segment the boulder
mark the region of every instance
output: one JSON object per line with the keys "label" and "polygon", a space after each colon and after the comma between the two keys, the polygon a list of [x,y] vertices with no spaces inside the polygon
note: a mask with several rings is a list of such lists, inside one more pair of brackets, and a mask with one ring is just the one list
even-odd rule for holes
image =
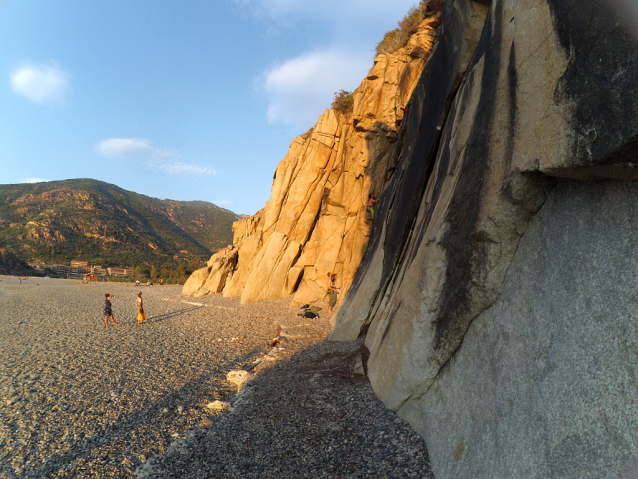
{"label": "boulder", "polygon": [[226,285],[227,281],[232,275],[238,260],[238,249],[232,246],[230,246],[225,249],[221,250],[213,255],[207,263],[207,267],[196,270],[188,279],[185,283],[182,290],[182,295],[199,297],[214,293],[221,293]]}
{"label": "boulder", "polygon": [[209,270],[208,276],[203,286],[202,290],[206,290],[210,293],[221,293],[226,285],[228,278],[232,275],[238,260],[238,249],[232,246],[230,246],[213,255],[207,263]]}
{"label": "boulder", "polygon": [[199,269],[192,273],[185,283],[182,289],[182,294],[186,296],[194,296],[199,293],[202,289],[205,282],[208,277],[210,270],[209,266]]}

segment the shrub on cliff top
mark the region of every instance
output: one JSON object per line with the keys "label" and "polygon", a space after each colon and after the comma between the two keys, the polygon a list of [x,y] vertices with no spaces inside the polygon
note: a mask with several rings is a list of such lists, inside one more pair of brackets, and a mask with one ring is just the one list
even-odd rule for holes
{"label": "shrub on cliff top", "polygon": [[405,46],[409,40],[409,36],[406,32],[401,30],[402,29],[397,28],[386,33],[382,41],[377,45],[376,50],[377,55],[384,53],[392,53]]}
{"label": "shrub on cliff top", "polygon": [[311,127],[311,128],[301,135],[299,136],[304,140],[306,140],[311,137],[312,134],[314,130],[314,127]]}
{"label": "shrub on cliff top", "polygon": [[331,106],[332,109],[341,113],[346,114],[352,112],[354,103],[353,94],[352,92],[349,92],[342,89],[335,93],[333,102]]}
{"label": "shrub on cliff top", "polygon": [[398,24],[401,30],[405,32],[409,35],[411,35],[417,32],[420,23],[423,19],[425,15],[425,2],[421,2],[420,6],[413,6],[404,17]]}
{"label": "shrub on cliff top", "polygon": [[421,0],[419,4],[412,7],[407,13],[402,20],[398,21],[398,28],[386,33],[381,41],[376,48],[376,54],[387,53],[392,53],[401,48],[407,45],[409,39],[412,34],[416,33],[419,25],[424,18],[429,4],[429,0]]}

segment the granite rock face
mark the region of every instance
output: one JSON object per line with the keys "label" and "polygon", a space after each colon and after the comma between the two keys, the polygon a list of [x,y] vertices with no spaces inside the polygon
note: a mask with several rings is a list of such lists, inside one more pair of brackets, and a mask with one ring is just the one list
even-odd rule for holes
{"label": "granite rock face", "polygon": [[440,371],[430,390],[419,398],[410,398],[399,411],[424,436],[437,478],[614,478],[633,479],[638,478],[638,424],[635,370],[638,356],[638,316],[636,296],[638,289],[638,270],[635,259],[638,238],[634,233],[638,207],[638,182],[587,182],[567,180],[558,182],[545,204],[529,223],[506,274],[503,290],[498,299],[472,322],[458,351]]}
{"label": "granite rock face", "polygon": [[196,271],[190,276],[184,285],[182,290],[182,294],[190,296],[202,296],[213,293],[221,293],[229,279],[232,275],[238,260],[238,249],[232,246],[228,246],[227,248],[213,255],[207,263],[207,266]]}
{"label": "granite rock face", "polygon": [[616,477],[638,458],[638,432],[630,417],[638,406],[636,391],[633,317],[629,313],[638,270],[632,259],[619,267],[620,258],[630,258],[634,245],[630,238],[638,204],[634,182],[638,180],[638,48],[606,2],[590,0],[494,0],[490,3],[447,0],[437,47],[429,59],[413,95],[389,163],[393,173],[379,203],[367,250],[335,322],[332,339],[350,341],[365,333],[370,355],[367,374],[384,403],[408,419],[427,440],[436,478],[583,477]]}
{"label": "granite rock face", "polygon": [[242,303],[263,299],[284,297],[294,293],[293,305],[316,302],[325,298],[329,272],[337,273],[337,285],[340,289],[339,302],[343,298],[359,265],[370,233],[371,217],[366,208],[370,194],[378,195],[387,182],[390,153],[406,111],[406,106],[423,68],[436,42],[437,30],[441,22],[441,11],[431,10],[406,46],[393,53],[379,54],[366,78],[353,93],[354,107],[351,113],[327,109],[308,133],[294,139],[286,156],[278,165],[274,176],[270,200],[264,208],[254,216],[237,221],[234,225],[234,247],[237,251],[236,261],[225,261],[224,273],[215,272],[211,262],[217,263],[226,252],[218,253],[212,257],[205,271],[196,272],[183,289],[184,294],[197,295],[220,292],[227,296],[241,295]]}

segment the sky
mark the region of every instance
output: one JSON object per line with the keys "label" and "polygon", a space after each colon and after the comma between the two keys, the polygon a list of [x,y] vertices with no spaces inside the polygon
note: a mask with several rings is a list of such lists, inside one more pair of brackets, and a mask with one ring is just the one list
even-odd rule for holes
{"label": "sky", "polygon": [[162,199],[208,201],[240,214],[253,214],[266,205],[276,165],[284,157],[293,138],[311,128],[339,89],[355,90],[373,64],[375,46],[417,0],[149,0],[0,0],[0,184],[87,178],[101,180],[135,192]]}

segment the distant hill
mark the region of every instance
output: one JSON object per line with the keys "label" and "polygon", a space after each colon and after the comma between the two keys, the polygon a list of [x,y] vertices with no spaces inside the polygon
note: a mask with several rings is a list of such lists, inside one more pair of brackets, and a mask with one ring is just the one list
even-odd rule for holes
{"label": "distant hill", "polygon": [[30,272],[26,265],[22,264],[20,260],[16,256],[1,248],[0,249],[0,275],[20,275],[27,274]]}
{"label": "distant hill", "polygon": [[24,261],[40,261],[48,263],[67,263],[72,259],[85,260],[108,266],[158,265],[177,256],[180,261],[207,260],[212,251],[232,243],[232,223],[240,217],[234,213],[208,202],[163,200],[128,191],[111,184],[91,179],[75,179],[31,184],[0,185],[0,246]]}

